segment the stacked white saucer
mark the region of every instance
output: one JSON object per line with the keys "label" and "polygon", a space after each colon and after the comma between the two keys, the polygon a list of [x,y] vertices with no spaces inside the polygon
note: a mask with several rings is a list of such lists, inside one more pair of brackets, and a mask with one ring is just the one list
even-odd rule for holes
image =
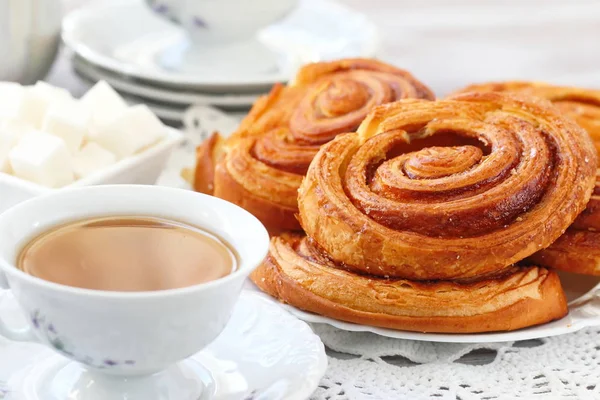
{"label": "stacked white saucer", "polygon": [[249,2],[234,0],[215,2],[178,2],[188,5],[177,8],[177,2],[166,0],[126,0],[117,2],[105,2],[72,12],[63,21],[63,41],[73,52],[73,67],[80,76],[93,82],[104,80],[134,102],[143,102],[162,118],[173,121],[180,121],[189,105],[212,105],[228,110],[241,110],[249,108],[259,95],[266,93],[276,82],[285,82],[305,63],[345,57],[371,57],[375,55],[378,43],[377,29],[366,17],[332,0],[264,0]]}

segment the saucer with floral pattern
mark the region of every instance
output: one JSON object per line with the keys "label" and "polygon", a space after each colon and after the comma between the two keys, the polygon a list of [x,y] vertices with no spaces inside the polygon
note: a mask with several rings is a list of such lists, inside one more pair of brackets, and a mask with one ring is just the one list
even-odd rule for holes
{"label": "saucer with floral pattern", "polygon": [[[277,305],[252,292],[243,291],[228,325],[218,338],[201,352],[163,372],[163,376],[152,378],[153,390],[156,399],[164,400],[187,399],[190,390],[198,390],[201,394],[198,400],[302,400],[308,398],[316,388],[327,367],[327,359],[322,342],[312,331],[308,325],[294,317]],[[98,375],[90,374],[77,364],[40,345],[15,342],[0,338],[0,400],[125,400],[139,397],[136,393],[120,392],[119,387],[131,388],[130,382],[125,384],[118,378],[105,377],[99,380]],[[10,291],[0,291],[0,314],[4,320],[13,324],[24,324],[25,320]],[[110,360],[106,360],[106,368],[110,368]]]}

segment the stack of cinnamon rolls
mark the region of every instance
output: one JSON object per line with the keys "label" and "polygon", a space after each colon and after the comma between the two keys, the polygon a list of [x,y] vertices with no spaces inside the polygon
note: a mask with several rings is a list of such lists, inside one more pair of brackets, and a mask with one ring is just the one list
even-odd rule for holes
{"label": "stack of cinnamon rolls", "polygon": [[528,82],[493,83],[470,86],[446,98],[436,100],[431,90],[408,72],[375,60],[348,59],[308,65],[301,69],[292,84],[275,86],[269,95],[259,100],[234,134],[225,140],[216,134],[198,148],[194,189],[234,202],[257,216],[272,234],[269,256],[251,277],[255,284],[267,293],[298,308],[337,319],[395,329],[428,332],[485,332],[517,329],[561,318],[569,311],[556,269],[600,276],[600,183],[596,182],[597,157],[596,148],[600,148],[600,92]]}

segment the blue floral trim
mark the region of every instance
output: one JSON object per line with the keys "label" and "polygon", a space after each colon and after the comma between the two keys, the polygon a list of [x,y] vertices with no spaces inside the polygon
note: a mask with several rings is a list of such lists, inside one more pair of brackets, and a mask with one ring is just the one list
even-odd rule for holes
{"label": "blue floral trim", "polygon": [[167,18],[172,21],[176,23],[178,23],[178,21],[176,17],[171,13],[171,10],[168,5],[156,0],[147,0],[147,2],[151,9],[162,16]]}
{"label": "blue floral trim", "polygon": [[[101,369],[122,366],[133,366],[136,364],[135,360],[120,360],[109,358],[105,358],[100,360],[96,360],[89,356],[78,354],[72,347],[68,345],[67,341],[59,335],[53,323],[46,321],[46,317],[41,314],[39,310],[34,310],[31,314],[30,319],[34,328],[42,334],[50,345],[52,347],[58,352],[77,361],[92,367]],[[0,400],[2,400],[2,386],[0,381]]]}
{"label": "blue floral trim", "polygon": [[170,11],[169,10],[168,6],[164,4],[159,3],[153,5],[152,8],[154,11],[160,14],[166,14]]}
{"label": "blue floral trim", "polygon": [[7,397],[10,393],[12,391],[10,391],[8,386],[7,383],[0,381],[0,400],[7,399]]}
{"label": "blue floral trim", "polygon": [[208,29],[208,25],[206,21],[203,19],[197,16],[194,16],[192,21],[194,26],[199,28]]}

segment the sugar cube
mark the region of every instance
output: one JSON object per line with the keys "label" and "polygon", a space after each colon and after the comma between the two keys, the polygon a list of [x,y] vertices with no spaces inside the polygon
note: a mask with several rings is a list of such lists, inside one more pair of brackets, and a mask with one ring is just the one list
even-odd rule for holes
{"label": "sugar cube", "polygon": [[9,132],[13,132],[18,135],[19,138],[25,134],[36,129],[33,126],[27,122],[16,119],[6,119],[1,121],[0,122],[0,130]]}
{"label": "sugar cube", "polygon": [[82,178],[92,174],[93,173],[103,169],[113,164],[117,161],[117,157],[111,152],[94,142],[89,142],[73,157],[73,165],[75,174],[78,178]]}
{"label": "sugar cube", "polygon": [[0,122],[0,172],[4,172],[11,173],[10,162],[9,164],[8,155],[10,151],[17,143],[22,136],[27,132],[33,129],[30,125],[14,119],[7,119]]}
{"label": "sugar cube", "polygon": [[9,82],[0,82],[0,119],[14,118],[18,115],[19,107],[23,94],[25,89],[17,83]]}
{"label": "sugar cube", "polygon": [[51,106],[45,116],[42,125],[42,131],[47,132],[62,138],[65,142],[70,152],[74,153],[78,151],[88,130],[88,126],[91,119],[90,111],[77,101],[72,101]]}
{"label": "sugar cube", "polygon": [[95,133],[93,140],[115,154],[120,158],[126,157],[138,152],[160,140],[165,135],[165,127],[146,105],[138,105],[128,109],[115,120]]}
{"label": "sugar cube", "polygon": [[23,135],[16,145],[9,153],[9,161],[15,176],[43,185],[50,187],[58,187],[66,185],[73,181],[73,170],[71,156],[64,141],[60,138],[45,132],[36,131],[32,131]]}
{"label": "sugar cube", "polygon": [[68,91],[64,89],[52,86],[39,80],[34,86],[26,87],[18,107],[18,118],[33,125],[36,129],[40,129],[45,115],[48,109],[52,105],[58,105],[67,102],[72,101],[72,97]]}
{"label": "sugar cube", "polygon": [[92,129],[98,129],[110,123],[128,109],[127,104],[123,99],[109,84],[104,81],[99,81],[81,97],[81,103],[92,113]]}

